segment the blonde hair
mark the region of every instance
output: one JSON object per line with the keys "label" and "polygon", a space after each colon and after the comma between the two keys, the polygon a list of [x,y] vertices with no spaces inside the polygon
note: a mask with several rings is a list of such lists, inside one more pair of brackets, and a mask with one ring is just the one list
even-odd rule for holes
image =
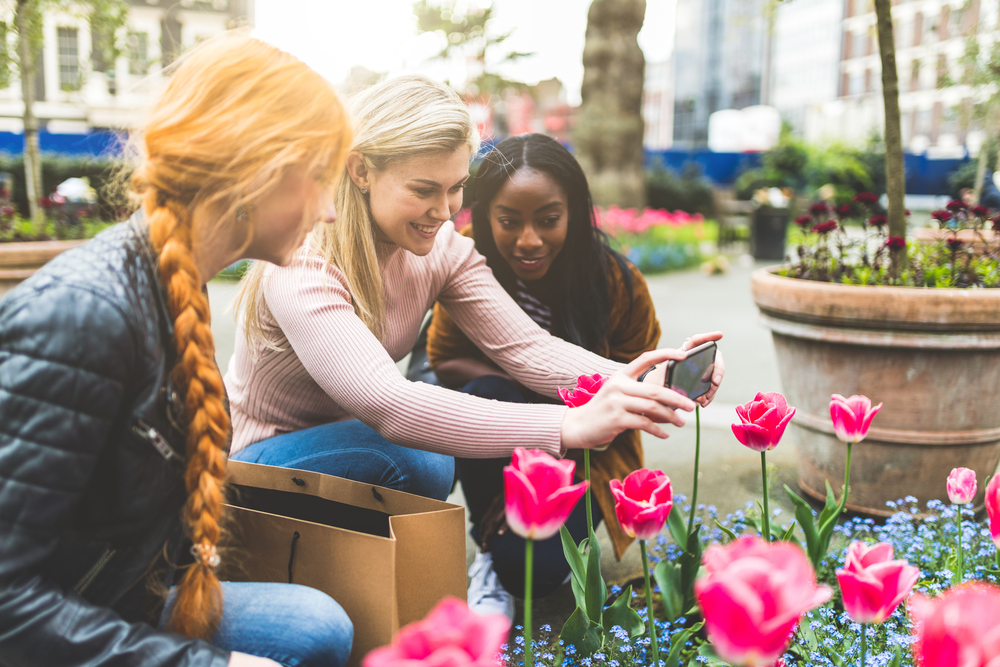
{"label": "blonde hair", "polygon": [[[421,75],[408,75],[388,80],[363,91],[352,100],[349,106],[355,125],[351,151],[359,153],[370,171],[381,172],[394,163],[418,156],[436,153],[451,153],[467,146],[474,156],[479,149],[479,136],[467,107],[456,93],[446,86]],[[383,285],[376,254],[376,223],[372,216],[367,196],[353,183],[348,172],[344,169],[334,194],[337,221],[314,231],[309,240],[310,248],[322,255],[326,262],[338,268],[346,276],[355,312],[376,337],[382,339],[385,319]],[[265,267],[258,262],[245,277],[238,302],[248,295],[244,326],[251,350],[257,342],[277,350],[262,330],[259,291]]]}
{"label": "blonde hair", "polygon": [[[132,178],[132,187],[141,197],[174,325],[178,361],[172,373],[176,384],[186,390],[186,486],[189,496],[182,516],[196,557],[179,586],[168,625],[169,630],[192,637],[209,638],[216,629],[222,613],[222,593],[215,571],[223,508],[223,487],[231,422],[225,409],[223,382],[215,362],[208,303],[202,291],[203,280],[194,257],[200,241],[235,225],[244,227],[247,245],[252,241],[247,217],[236,212],[251,210],[255,201],[277,184],[290,167],[303,167],[328,189],[342,170],[351,136],[345,112],[331,86],[308,67],[290,55],[237,31],[208,40],[185,55],[172,69],[172,79],[155,106],[141,136],[142,159]],[[219,214],[201,228],[193,228],[192,212],[198,205]]]}

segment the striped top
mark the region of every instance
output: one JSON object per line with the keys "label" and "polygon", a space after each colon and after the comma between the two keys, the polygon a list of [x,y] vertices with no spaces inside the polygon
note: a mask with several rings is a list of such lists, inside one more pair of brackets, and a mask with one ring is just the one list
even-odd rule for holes
{"label": "striped top", "polygon": [[440,387],[406,380],[394,364],[410,353],[428,309],[438,300],[467,335],[497,364],[524,385],[540,394],[555,398],[559,387],[572,387],[581,373],[614,373],[623,366],[554,337],[534,323],[498,283],[471,240],[456,233],[451,223],[444,223],[428,256],[419,257],[394,245],[379,243],[377,252],[385,289],[386,327],[381,343],[354,313],[345,276],[312,251],[301,249],[291,267],[270,267],[263,278],[261,309],[264,329],[277,350],[262,344],[248,345],[242,323],[238,327],[235,352],[224,381],[231,401],[233,432],[232,452],[272,436],[355,417],[395,444],[467,458],[492,458],[510,454],[516,446],[534,447],[559,455],[561,423],[566,409],[563,405],[505,403],[466,395]]}
{"label": "striped top", "polygon": [[518,278],[515,287],[514,298],[515,302],[525,311],[534,322],[547,331],[551,331],[552,317],[550,308],[529,293],[525,284]]}

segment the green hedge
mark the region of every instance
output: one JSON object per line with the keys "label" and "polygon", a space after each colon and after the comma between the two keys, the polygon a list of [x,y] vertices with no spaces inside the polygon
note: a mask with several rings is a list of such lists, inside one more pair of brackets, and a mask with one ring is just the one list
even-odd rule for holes
{"label": "green hedge", "polygon": [[[123,213],[122,207],[124,203],[121,196],[114,194],[114,188],[108,186],[119,173],[122,167],[121,161],[93,156],[80,156],[45,153],[42,157],[42,169],[43,191],[40,196],[49,195],[61,182],[74,177],[88,177],[91,186],[98,192],[98,218],[105,220],[119,220]],[[13,178],[12,199],[21,215],[27,217],[29,213],[25,179],[23,155],[16,155],[0,152],[0,173],[9,173]]]}

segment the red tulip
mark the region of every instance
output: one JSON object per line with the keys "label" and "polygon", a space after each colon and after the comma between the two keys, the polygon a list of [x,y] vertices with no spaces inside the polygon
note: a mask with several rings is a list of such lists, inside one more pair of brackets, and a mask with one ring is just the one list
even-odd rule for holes
{"label": "red tulip", "polygon": [[832,394],[830,405],[830,413],[837,438],[846,443],[856,443],[862,441],[866,436],[872,420],[881,408],[882,402],[873,408],[868,397],[861,395],[856,395],[846,398],[838,394]]}
{"label": "red tulip", "polygon": [[770,544],[755,536],[741,538],[725,546],[713,546],[706,551],[703,562],[707,575],[695,582],[695,591],[706,625],[706,630],[714,648],[723,659],[740,666],[770,665],[775,663],[790,643],[794,629],[805,612],[828,601],[832,594],[830,587],[817,585],[814,572],[804,552],[798,547],[786,542]]}
{"label": "red tulip", "polygon": [[977,482],[975,472],[967,468],[961,467],[952,470],[948,477],[946,486],[949,499],[953,504],[963,505],[972,501],[977,491]]}
{"label": "red tulip", "polygon": [[470,611],[465,603],[455,598],[445,598],[422,620],[409,624],[400,630],[391,645],[372,650],[363,660],[363,667],[497,667],[497,657],[501,644],[506,640],[510,622],[503,614],[480,616]]}
{"label": "red tulip", "polygon": [[608,378],[599,374],[595,374],[591,376],[583,375],[578,377],[576,389],[570,390],[559,388],[557,391],[559,396],[568,407],[578,407],[590,401]]}
{"label": "red tulip", "polygon": [[843,568],[836,571],[845,609],[854,621],[862,623],[880,623],[886,620],[909,593],[919,576],[920,570],[903,560],[893,560],[893,546],[887,543],[880,543],[870,546],[856,540],[850,544]]}
{"label": "red tulip", "polygon": [[951,588],[935,600],[916,594],[912,596],[907,607],[914,624],[914,655],[919,667],[994,667],[1000,663],[1000,588],[976,583]]}
{"label": "red tulip", "polygon": [[656,536],[663,528],[673,506],[671,483],[665,472],[640,469],[629,474],[623,482],[616,479],[610,481],[611,490],[616,500],[615,511],[619,523],[623,531],[629,536],[648,541]]}
{"label": "red tulip", "polygon": [[770,450],[777,446],[788,424],[795,412],[795,408],[789,408],[783,396],[778,392],[757,393],[754,400],[743,406],[737,406],[736,411],[742,423],[732,425],[732,429],[737,439],[744,445],[755,451],[760,452]]}
{"label": "red tulip", "polygon": [[588,481],[573,485],[575,462],[568,459],[558,460],[543,451],[518,448],[513,453],[511,465],[504,467],[505,506],[508,525],[517,534],[527,539],[544,540],[556,534],[565,522],[588,487]]}
{"label": "red tulip", "polygon": [[985,504],[990,523],[990,532],[995,545],[1000,549],[1000,476],[994,475],[990,480],[986,487],[985,496]]}

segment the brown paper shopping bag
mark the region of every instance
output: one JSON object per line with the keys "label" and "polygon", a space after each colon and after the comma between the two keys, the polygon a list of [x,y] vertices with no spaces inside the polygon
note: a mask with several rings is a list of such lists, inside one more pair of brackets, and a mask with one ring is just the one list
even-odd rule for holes
{"label": "brown paper shopping bag", "polygon": [[240,572],[229,575],[233,581],[289,582],[312,587],[327,593],[344,608],[354,624],[354,642],[349,665],[357,665],[369,650],[389,643],[399,627],[424,617],[439,600],[448,595],[466,599],[465,511],[463,507],[384,488],[312,472],[234,461],[228,462],[228,480],[234,500],[230,510],[233,521],[232,535],[239,551]]}

